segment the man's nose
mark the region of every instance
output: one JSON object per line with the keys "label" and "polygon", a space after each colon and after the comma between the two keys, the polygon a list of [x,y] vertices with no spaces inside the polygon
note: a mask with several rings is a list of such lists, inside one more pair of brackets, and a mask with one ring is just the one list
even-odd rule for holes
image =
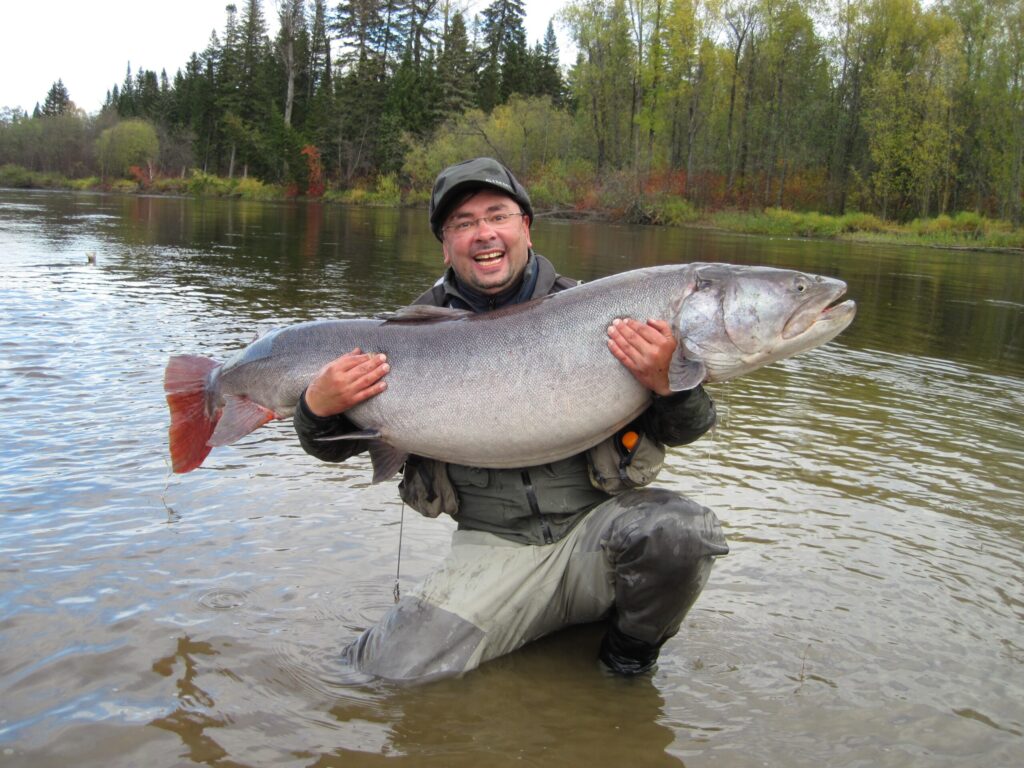
{"label": "man's nose", "polygon": [[477,239],[493,239],[496,235],[496,227],[488,222],[485,218],[477,219],[475,233]]}

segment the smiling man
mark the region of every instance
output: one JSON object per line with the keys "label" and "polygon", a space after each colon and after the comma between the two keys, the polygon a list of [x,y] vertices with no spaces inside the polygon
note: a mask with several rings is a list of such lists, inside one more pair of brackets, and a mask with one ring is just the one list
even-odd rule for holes
{"label": "smiling man", "polygon": [[[488,158],[479,158],[449,168],[438,177],[432,194],[429,217],[432,230],[441,242],[445,265],[451,269],[445,279],[448,290],[447,299],[428,291],[417,303],[435,303],[480,311],[515,303],[576,284],[575,280],[559,280],[547,259],[535,256],[531,260],[532,246],[530,234],[533,212],[528,195],[511,173],[497,162]],[[537,292],[540,264],[545,267],[541,291]]]}
{"label": "smiling man", "polygon": [[[651,406],[625,429],[581,454],[548,464],[510,469],[487,469],[410,456],[398,489],[404,501],[428,517],[448,514],[458,522],[450,553],[440,567],[346,649],[345,656],[357,669],[394,681],[418,682],[459,674],[561,628],[578,623],[604,621],[608,626],[597,655],[606,670],[623,675],[643,674],[654,666],[662,644],[676,633],[707,580],[714,557],[729,551],[715,514],[673,491],[647,487],[661,468],[666,446],[693,442],[715,423],[714,403],[701,387],[669,395],[667,370],[677,343],[662,319],[621,318],[608,327],[608,349],[652,394]],[[577,281],[559,276],[549,261],[533,251],[530,230],[534,213],[527,192],[505,166],[490,158],[478,158],[449,167],[439,175],[430,198],[429,224],[442,245],[445,275],[414,303],[485,312],[572,288]],[[325,461],[342,461],[368,448],[364,442],[320,440],[356,430],[344,412],[386,389],[390,361],[357,349],[325,366],[305,390],[293,421],[304,450]],[[529,401],[495,406],[528,409]]]}
{"label": "smiling man", "polygon": [[531,245],[527,214],[514,208],[514,201],[507,197],[493,192],[483,191],[470,194],[462,204],[457,204],[444,228],[447,237],[442,240],[445,265],[451,266],[464,285],[481,294],[493,295],[515,286],[527,263]]}

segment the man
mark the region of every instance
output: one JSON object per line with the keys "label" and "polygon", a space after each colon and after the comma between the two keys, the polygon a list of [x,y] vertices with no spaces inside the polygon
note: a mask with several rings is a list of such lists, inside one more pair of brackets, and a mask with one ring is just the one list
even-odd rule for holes
{"label": "man", "polygon": [[[627,429],[582,454],[549,464],[515,469],[485,469],[410,456],[399,488],[404,500],[426,515],[450,514],[458,523],[450,555],[416,592],[405,597],[345,651],[358,669],[395,681],[421,681],[464,672],[560,628],[577,623],[607,621],[599,657],[607,669],[626,676],[646,672],[654,665],[661,645],[675,633],[706,582],[714,557],[729,551],[714,514],[674,492],[643,487],[658,473],[666,445],[681,445],[697,439],[715,423],[714,403],[702,388],[673,394],[668,385],[668,368],[676,343],[665,320],[622,318],[608,329],[608,349],[652,394],[652,405]],[[533,210],[527,193],[507,168],[491,158],[479,158],[449,167],[436,180],[429,206],[430,225],[442,245],[445,276],[414,303],[485,312],[573,287],[577,282],[558,276],[550,262],[532,250],[530,232]],[[385,390],[390,364],[383,355],[367,355],[357,349],[325,366],[304,392],[294,420],[304,450],[325,461],[343,461],[367,446],[318,439],[355,430],[345,411]],[[501,403],[495,408],[529,408],[529,402]]]}

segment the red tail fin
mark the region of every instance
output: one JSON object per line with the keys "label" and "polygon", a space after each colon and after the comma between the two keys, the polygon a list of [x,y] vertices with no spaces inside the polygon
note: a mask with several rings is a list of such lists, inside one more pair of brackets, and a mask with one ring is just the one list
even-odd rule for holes
{"label": "red tail fin", "polygon": [[200,356],[183,355],[170,357],[165,371],[164,386],[171,415],[169,434],[170,450],[173,470],[177,473],[188,472],[200,466],[212,448],[208,442],[215,429],[220,413],[208,413],[207,381],[210,372],[219,365],[215,360]]}

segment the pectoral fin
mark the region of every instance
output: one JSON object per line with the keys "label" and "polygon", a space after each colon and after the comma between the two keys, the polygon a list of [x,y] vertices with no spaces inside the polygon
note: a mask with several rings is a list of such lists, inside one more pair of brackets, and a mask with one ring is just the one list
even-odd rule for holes
{"label": "pectoral fin", "polygon": [[669,386],[675,392],[693,389],[702,383],[707,376],[707,368],[701,361],[686,359],[678,349],[672,360],[669,370]]}
{"label": "pectoral fin", "polygon": [[364,429],[343,434],[314,438],[319,442],[329,442],[345,440],[363,440],[368,441],[368,447],[374,471],[372,483],[377,484],[394,476],[405,462],[408,454],[397,450],[381,439],[382,435],[380,431],[375,429]]}
{"label": "pectoral fin", "polygon": [[365,429],[337,435],[323,436],[314,439],[319,442],[329,442],[349,440],[380,440],[382,436],[381,431],[374,429]]}

